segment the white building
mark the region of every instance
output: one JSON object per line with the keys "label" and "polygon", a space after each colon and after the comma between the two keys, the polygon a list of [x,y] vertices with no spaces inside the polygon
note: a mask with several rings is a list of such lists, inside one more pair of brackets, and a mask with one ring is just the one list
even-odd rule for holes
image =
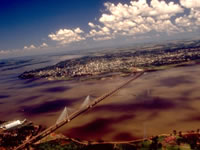
{"label": "white building", "polygon": [[14,128],[21,125],[26,122],[26,119],[22,120],[24,121],[18,120],[10,121],[2,124],[0,125],[0,129],[6,130]]}

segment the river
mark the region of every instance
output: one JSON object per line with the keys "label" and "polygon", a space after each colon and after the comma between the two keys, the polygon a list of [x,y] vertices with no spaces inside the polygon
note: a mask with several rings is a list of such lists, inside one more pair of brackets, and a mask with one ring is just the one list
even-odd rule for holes
{"label": "river", "polygon": [[[194,66],[174,68],[166,70],[148,73],[145,74],[109,98],[102,102],[92,109],[74,120],[69,124],[57,131],[71,137],[79,138],[89,140],[129,140],[141,138],[164,133],[170,133],[174,130],[180,131],[195,130],[200,126],[200,75],[200,65],[194,65]],[[49,81],[45,79],[37,80],[23,80],[18,78],[18,75],[26,71],[55,64],[63,60],[78,57],[81,55],[51,55],[47,56],[36,56],[3,60],[0,60],[0,120],[27,119],[47,127],[55,123],[65,106],[66,106],[69,114],[80,108],[86,97],[90,94],[91,101],[101,95],[118,86],[129,79],[131,77],[121,77],[117,75],[103,80],[77,81]]]}

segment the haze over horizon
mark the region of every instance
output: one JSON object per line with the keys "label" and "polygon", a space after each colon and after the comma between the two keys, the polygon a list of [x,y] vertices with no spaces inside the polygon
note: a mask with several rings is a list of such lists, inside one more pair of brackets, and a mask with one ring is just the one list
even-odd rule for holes
{"label": "haze over horizon", "polygon": [[2,58],[12,56],[17,56],[26,54],[46,52],[52,51],[57,52],[65,50],[82,49],[97,47],[104,47],[134,43],[162,40],[191,38],[194,37],[198,37],[200,32],[200,0],[144,0],[102,0],[94,1],[90,0],[86,1],[76,0],[61,0],[57,1],[53,0],[49,1],[31,0],[27,1],[23,0],[2,0],[0,3],[0,34],[0,57]]}

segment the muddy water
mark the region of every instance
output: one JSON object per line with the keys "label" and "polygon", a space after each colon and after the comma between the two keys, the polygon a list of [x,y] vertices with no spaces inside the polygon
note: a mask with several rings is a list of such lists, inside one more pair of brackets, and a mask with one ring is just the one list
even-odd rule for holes
{"label": "muddy water", "polygon": [[[74,120],[69,124],[58,131],[63,133],[71,137],[75,137],[90,140],[130,140],[142,137],[150,136],[162,133],[168,133],[175,129],[184,131],[187,130],[195,130],[200,127],[200,75],[200,65],[187,67],[175,68],[163,71],[148,73],[144,75],[127,86],[111,97],[102,102],[91,110]],[[40,80],[21,80],[16,77],[25,70],[30,70],[42,66],[53,64],[59,60],[56,56],[56,61],[53,59],[45,58],[41,59],[35,58],[28,59],[26,63],[16,64],[17,60],[13,61],[13,65],[5,65],[0,67],[0,120],[4,120],[21,119],[26,118],[38,124],[41,124],[47,127],[55,123],[64,106],[67,106],[70,113],[79,108],[83,102],[85,97],[88,95],[93,99],[114,88],[129,79],[131,77],[121,77],[117,76],[103,80],[79,81],[48,81],[44,79]]]}

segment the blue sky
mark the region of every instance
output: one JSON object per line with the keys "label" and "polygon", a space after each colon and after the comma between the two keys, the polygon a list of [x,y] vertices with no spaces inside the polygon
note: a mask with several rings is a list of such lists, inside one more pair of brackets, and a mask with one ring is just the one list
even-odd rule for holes
{"label": "blue sky", "polygon": [[148,39],[152,40],[152,38],[159,39],[169,39],[173,37],[177,38],[182,37],[187,37],[197,36],[199,32],[200,22],[200,0],[117,0],[0,0],[0,55],[9,55],[15,52],[39,51],[50,50],[58,50],[64,49],[68,50],[73,49],[88,48],[98,46],[110,46],[118,44],[134,43],[138,41],[148,41]]}
{"label": "blue sky", "polygon": [[[25,44],[29,45],[33,43],[39,44],[42,40],[46,39],[48,34],[57,30],[61,28],[66,28],[81,27],[87,30],[89,30],[88,22],[93,20],[101,15],[100,10],[104,8],[104,3],[108,1],[104,0],[46,0],[0,0],[0,32],[2,36],[0,36],[0,45],[1,45],[0,49],[8,49],[23,48]],[[112,0],[116,3],[121,2],[118,0]],[[122,2],[129,2],[129,0],[125,0]]]}
{"label": "blue sky", "polygon": [[19,48],[29,44],[35,43],[40,43],[42,38],[46,38],[49,33],[57,30],[60,28],[72,28],[75,26],[81,26],[86,27],[89,20],[94,19],[99,12],[98,11],[103,3],[99,1],[92,0],[88,1],[78,0],[5,0],[1,0],[0,7],[0,32],[2,36],[0,38],[0,44],[2,49],[11,48]]}

